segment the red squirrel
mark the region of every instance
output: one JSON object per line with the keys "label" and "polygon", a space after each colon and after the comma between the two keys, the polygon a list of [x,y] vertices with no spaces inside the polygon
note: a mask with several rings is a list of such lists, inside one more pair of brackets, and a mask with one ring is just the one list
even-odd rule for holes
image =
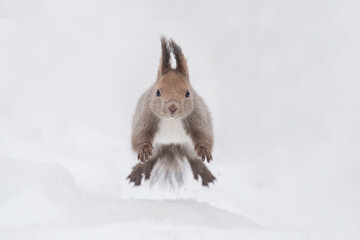
{"label": "red squirrel", "polygon": [[[135,186],[140,185],[144,175],[146,181],[153,175],[162,173],[168,178],[173,173],[177,181],[183,182],[183,170],[180,164],[187,160],[190,164],[193,175],[196,180],[201,177],[203,186],[208,186],[209,183],[214,182],[215,178],[204,163],[205,158],[209,163],[212,159],[212,152],[214,140],[211,117],[208,108],[200,96],[195,92],[190,83],[187,61],[183,54],[179,45],[172,40],[168,40],[162,36],[161,41],[161,47],[162,51],[156,81],[139,99],[133,119],[131,141],[133,150],[138,154],[139,163],[133,167],[132,171],[128,178],[130,182],[134,182]],[[176,59],[176,68],[171,68],[171,51]],[[156,163],[164,166],[153,173],[153,169]]]}

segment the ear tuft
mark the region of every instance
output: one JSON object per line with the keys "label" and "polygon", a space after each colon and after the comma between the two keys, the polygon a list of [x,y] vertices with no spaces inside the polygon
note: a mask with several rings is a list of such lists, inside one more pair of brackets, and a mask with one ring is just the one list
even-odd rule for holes
{"label": "ear tuft", "polygon": [[161,56],[159,70],[161,74],[162,75],[163,75],[171,69],[170,56],[171,51],[168,40],[163,36],[160,38],[161,42],[162,54]]}
{"label": "ear tuft", "polygon": [[176,63],[176,71],[183,74],[188,77],[188,72],[187,63],[186,59],[183,54],[182,51],[181,47],[172,39],[170,39],[169,45],[175,57]]}
{"label": "ear tuft", "polygon": [[159,81],[161,76],[165,75],[168,71],[172,70],[171,65],[170,58],[171,60],[171,52],[173,52],[176,62],[176,67],[175,71],[184,75],[189,80],[189,76],[186,58],[184,56],[181,48],[175,41],[171,39],[169,41],[166,37],[162,36],[160,37],[161,43],[162,52],[160,60],[160,65],[158,71],[158,75],[157,80]]}

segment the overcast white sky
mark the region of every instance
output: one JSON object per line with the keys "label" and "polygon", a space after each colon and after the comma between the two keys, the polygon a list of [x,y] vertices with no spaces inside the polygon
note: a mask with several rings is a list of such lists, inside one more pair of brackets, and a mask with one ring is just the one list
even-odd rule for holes
{"label": "overcast white sky", "polygon": [[214,162],[208,165],[218,178],[218,183],[205,192],[201,187],[174,196],[205,201],[212,205],[238,213],[265,225],[301,227],[337,226],[349,223],[359,223],[360,181],[359,147],[360,143],[360,29],[360,3],[355,1],[179,1],[172,3],[164,1],[8,1],[0,0],[0,158],[15,159],[33,162],[50,162],[59,164],[69,171],[79,187],[102,197],[118,199],[137,198],[164,199],[166,194],[144,188],[134,190],[124,180],[137,158],[130,150],[130,131],[132,115],[139,97],[155,80],[160,53],[159,35],[166,35],[179,42],[188,60],[192,85],[207,103],[213,115],[215,134]]}

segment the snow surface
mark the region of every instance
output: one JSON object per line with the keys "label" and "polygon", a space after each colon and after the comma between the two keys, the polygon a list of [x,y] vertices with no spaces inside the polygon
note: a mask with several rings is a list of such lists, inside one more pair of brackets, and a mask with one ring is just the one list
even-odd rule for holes
{"label": "snow surface", "polygon": [[[355,1],[190,1],[88,1],[0,1],[0,239],[282,239],[360,239],[360,95],[360,56],[359,3]],[[159,37],[164,33],[180,43],[188,60],[192,85],[205,100],[213,114],[215,135],[214,161],[208,165],[218,181],[207,189],[193,179],[188,169],[185,185],[180,190],[146,185],[135,188],[125,180],[137,159],[130,147],[130,130],[132,115],[139,96],[155,79],[160,52]]]}

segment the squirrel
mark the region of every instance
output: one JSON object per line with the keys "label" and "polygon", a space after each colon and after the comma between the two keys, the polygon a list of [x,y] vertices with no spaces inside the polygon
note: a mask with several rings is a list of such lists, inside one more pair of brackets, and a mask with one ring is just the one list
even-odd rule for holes
{"label": "squirrel", "polygon": [[[213,183],[216,179],[204,164],[205,158],[209,163],[212,159],[212,152],[214,141],[211,116],[209,111],[205,103],[192,87],[190,83],[187,61],[183,54],[180,46],[171,39],[169,40],[161,36],[161,56],[156,81],[139,99],[133,118],[131,140],[132,148],[138,155],[139,163],[134,166],[131,173],[127,178],[136,186],[141,185],[143,175],[147,181],[152,174],[155,181],[159,179],[159,174],[162,174],[172,182],[171,176],[175,174],[175,178],[179,183],[183,183],[183,170],[180,165],[186,160],[189,162],[193,175],[194,179],[198,180],[199,175],[201,177],[203,186],[208,186],[209,183]],[[171,68],[171,52],[173,53],[176,63],[176,68]],[[153,169],[157,162],[160,167]]]}

